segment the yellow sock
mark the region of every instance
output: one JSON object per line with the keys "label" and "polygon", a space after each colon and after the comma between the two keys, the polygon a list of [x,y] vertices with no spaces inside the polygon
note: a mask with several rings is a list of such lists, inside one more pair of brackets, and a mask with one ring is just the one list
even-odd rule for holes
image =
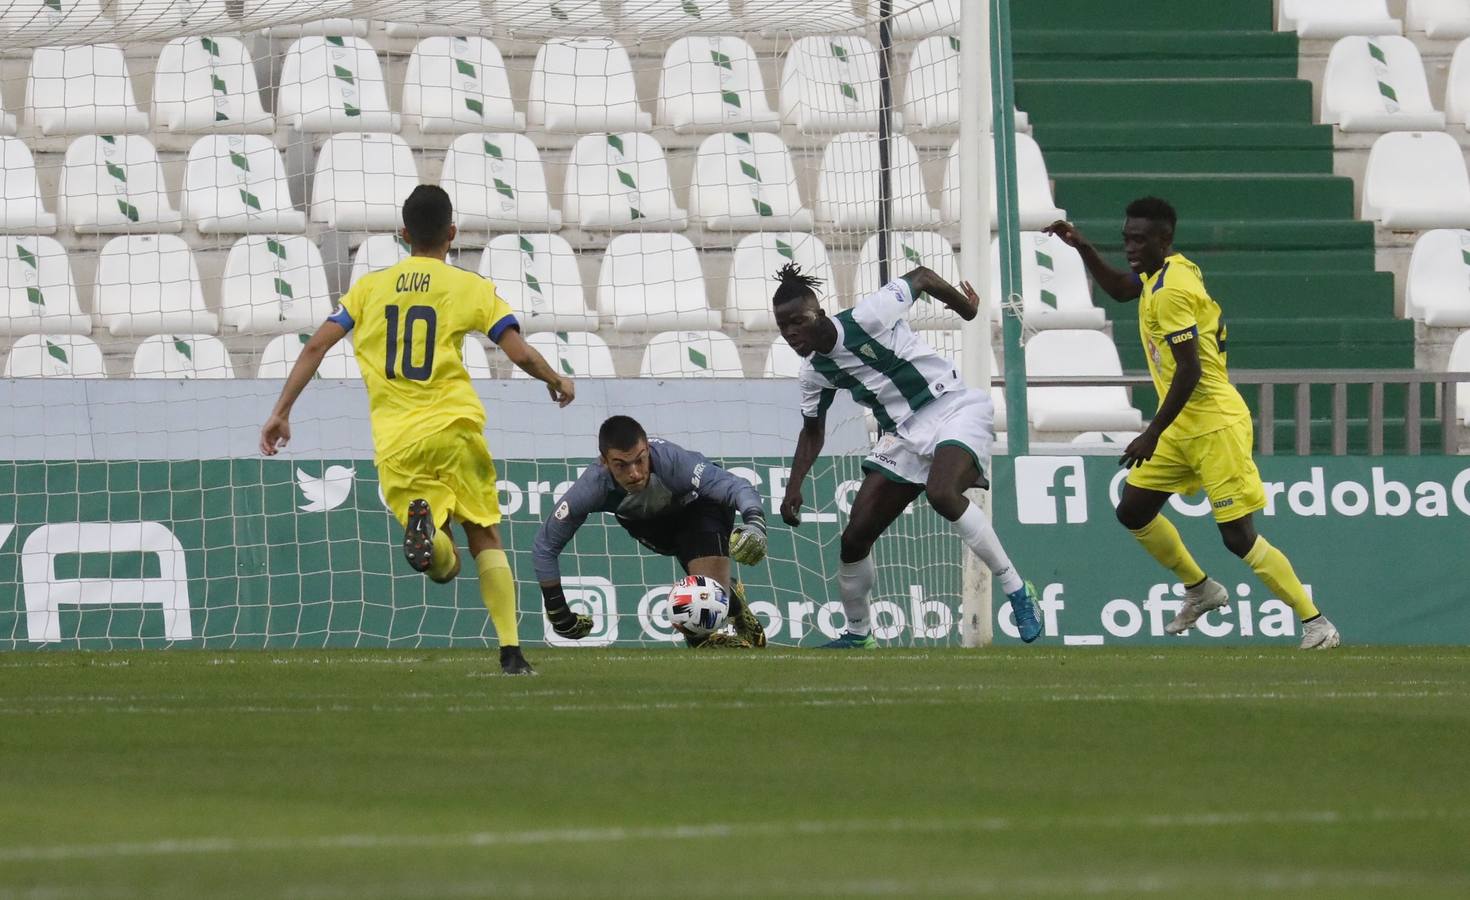
{"label": "yellow sock", "polygon": [[500,647],[519,646],[516,610],[516,588],[508,558],[503,550],[489,549],[481,552],[476,558],[481,594],[495,628]]}
{"label": "yellow sock", "polygon": [[430,564],[427,574],[436,581],[443,581],[447,579],[454,573],[458,566],[458,556],[452,541],[443,528],[436,530],[433,539]]}
{"label": "yellow sock", "polygon": [[1186,586],[1195,585],[1207,577],[1189,552],[1176,528],[1167,518],[1160,514],[1142,528],[1130,531],[1142,546],[1154,559],[1171,572]]}
{"label": "yellow sock", "polygon": [[1290,605],[1300,619],[1307,620],[1320,614],[1288,559],[1283,553],[1267,542],[1263,536],[1258,536],[1244,560],[1267,587],[1271,589],[1275,596]]}

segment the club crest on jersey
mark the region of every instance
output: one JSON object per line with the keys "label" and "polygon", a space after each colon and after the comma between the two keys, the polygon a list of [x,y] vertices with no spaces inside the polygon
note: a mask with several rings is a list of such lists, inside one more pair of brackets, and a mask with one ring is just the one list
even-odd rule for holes
{"label": "club crest on jersey", "polygon": [[877,354],[870,343],[866,343],[861,345],[858,352],[869,359],[876,359]]}

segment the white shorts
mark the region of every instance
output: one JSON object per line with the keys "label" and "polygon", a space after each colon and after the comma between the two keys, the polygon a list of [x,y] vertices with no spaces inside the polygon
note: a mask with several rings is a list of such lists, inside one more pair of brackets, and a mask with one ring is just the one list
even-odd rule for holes
{"label": "white shorts", "polygon": [[942,395],[904,421],[897,432],[882,435],[862,464],[865,471],[877,471],[894,481],[922,485],[927,482],[935,452],[943,445],[957,445],[971,455],[982,474],[988,479],[994,438],[993,420],[994,410],[988,392],[967,389]]}

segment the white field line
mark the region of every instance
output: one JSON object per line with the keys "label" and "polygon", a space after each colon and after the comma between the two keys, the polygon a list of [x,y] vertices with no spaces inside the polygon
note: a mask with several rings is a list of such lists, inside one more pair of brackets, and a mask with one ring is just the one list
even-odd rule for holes
{"label": "white field line", "polygon": [[1367,824],[1460,821],[1470,816],[1470,809],[1382,809],[1360,812],[1332,810],[1300,811],[1167,813],[1138,815],[1086,815],[1022,818],[1001,816],[934,819],[823,820],[788,822],[716,822],[653,827],[599,827],[504,831],[483,831],[448,834],[345,834],[260,838],[207,837],[92,844],[26,845],[0,848],[0,863],[149,857],[165,857],[317,850],[410,850],[582,844],[600,845],[675,841],[777,839],[849,835],[948,834],[1054,830],[1149,829],[1172,830],[1270,826],[1350,826]]}

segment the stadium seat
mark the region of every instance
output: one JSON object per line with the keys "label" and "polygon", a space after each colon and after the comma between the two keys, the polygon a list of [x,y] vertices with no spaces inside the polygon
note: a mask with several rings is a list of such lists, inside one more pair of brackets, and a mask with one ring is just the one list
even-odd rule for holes
{"label": "stadium seat", "polygon": [[896,5],[909,7],[893,15],[890,26],[893,41],[927,38],[932,35],[956,36],[960,32],[960,0],[927,0],[927,2]]}
{"label": "stadium seat", "polygon": [[524,333],[595,330],[599,323],[598,317],[587,308],[576,255],[566,240],[558,235],[540,234],[509,234],[497,236],[490,241],[482,255],[479,272],[493,282],[497,292],[513,309]]}
{"label": "stadium seat", "polygon": [[[610,349],[598,334],[586,332],[543,332],[528,336],[525,341],[540,352],[555,370],[574,378],[615,378],[616,374]],[[518,367],[512,367],[512,378],[522,379],[532,377]]]}
{"label": "stadium seat", "polygon": [[131,374],[134,379],[213,379],[234,377],[234,370],[224,344],[217,338],[206,335],[183,335],[161,334],[144,338],[135,353]]}
{"label": "stadium seat", "polygon": [[307,217],[292,205],[282,157],[270,139],[262,135],[216,135],[201,138],[191,147],[188,157],[180,212],[203,233],[234,233],[259,234],[304,231]]}
{"label": "stadium seat", "polygon": [[1470,36],[1470,4],[1463,0],[1407,0],[1406,17],[1407,31],[1422,32],[1431,39],[1462,39]]}
{"label": "stadium seat", "polygon": [[276,236],[250,235],[237,241],[228,253],[222,277],[220,321],[223,326],[243,333],[272,334],[313,329],[331,313],[332,302],[320,250],[304,236]]}
{"label": "stadium seat", "polygon": [[476,36],[438,36],[421,40],[409,57],[402,95],[403,118],[424,133],[463,133],[489,131],[519,131],[525,128],[525,116],[516,111],[511,96],[506,68],[498,48],[489,40]]}
{"label": "stadium seat", "polygon": [[1390,17],[1386,0],[1280,0],[1278,12],[1278,30],[1295,30],[1301,38],[1332,39],[1350,36],[1397,35],[1402,33],[1402,21]]}
{"label": "stadium seat", "polygon": [[695,36],[676,39],[664,56],[656,110],[656,121],[681,133],[716,131],[774,131],[780,128],[780,117],[769,106],[758,61],[749,43],[736,36]]}
{"label": "stadium seat", "polygon": [[1422,59],[1413,42],[1401,36],[1345,37],[1334,44],[1327,61],[1322,90],[1322,123],[1338,125],[1343,132],[1413,130],[1439,130],[1445,127],[1445,114],[1434,109],[1429,93]]}
{"label": "stadium seat", "polygon": [[777,337],[770,346],[765,359],[762,378],[796,378],[799,374],[802,358],[788,345],[784,339]]}
{"label": "stadium seat", "polygon": [[8,46],[21,47],[43,43],[77,43],[109,37],[115,29],[114,21],[103,16],[101,0],[7,0],[4,6],[0,6],[0,36]]}
{"label": "stadium seat", "polygon": [[[311,335],[304,334],[284,334],[272,339],[263,350],[255,378],[286,378]],[[318,369],[317,376],[323,379],[340,380],[358,380],[362,376],[350,340],[343,340],[334,345],[325,355]]]}
{"label": "stadium seat", "polygon": [[367,237],[354,253],[349,286],[368,273],[391,267],[409,256],[411,251],[408,245],[397,234],[380,234]]}
{"label": "stadium seat", "polygon": [[610,242],[601,262],[597,292],[597,310],[601,320],[619,331],[645,332],[649,331],[711,329],[721,327],[721,313],[710,309],[698,251],[685,236],[673,233],[620,234]]}
{"label": "stadium seat", "polygon": [[97,258],[93,300],[95,314],[112,335],[119,336],[167,333],[196,334],[215,334],[218,330],[218,318],[205,309],[198,271],[192,254],[182,238],[175,235],[126,235],[115,237],[103,246]]}
{"label": "stadium seat", "polygon": [[140,135],[80,136],[68,146],[60,179],[58,195],[58,218],[79,232],[176,232],[182,229],[182,216],[171,205],[165,185],[162,167],[154,147],[147,138]]}
{"label": "stadium seat", "polygon": [[663,378],[744,378],[744,373],[737,346],[731,338],[719,331],[666,331],[653,336],[646,347],[640,367],[640,377]]}
{"label": "stadium seat", "polygon": [[310,220],[344,231],[396,231],[401,225],[401,205],[419,182],[418,170],[410,147],[400,136],[388,134],[347,133],[334,135],[327,140],[320,151],[313,180],[310,214]]}
{"label": "stadium seat", "polygon": [[779,136],[767,133],[743,132],[711,135],[702,142],[697,152],[689,202],[690,214],[711,230],[811,229],[812,214],[803,206],[791,157]]}
{"label": "stadium seat", "polygon": [[783,65],[780,89],[780,110],[783,121],[805,132],[877,131],[881,98],[878,75],[879,53],[870,41],[857,35],[799,37],[788,51]]}
{"label": "stadium seat", "polygon": [[114,43],[61,47],[42,47],[34,50],[26,86],[26,104],[29,122],[44,135],[105,133],[111,135],[145,132],[149,127],[149,118],[137,107],[123,50]]}
{"label": "stadium seat", "polygon": [[480,0],[419,0],[415,2],[394,4],[392,15],[401,21],[384,22],[384,31],[390,38],[423,38],[449,36],[472,36],[489,31],[490,27]]}
{"label": "stadium seat", "polygon": [[540,155],[532,141],[524,135],[511,133],[463,135],[455,139],[446,153],[439,183],[451,197],[458,228],[471,232],[560,229],[562,223],[561,213],[550,206],[548,189]]}
{"label": "stadium seat", "polygon": [[364,38],[354,36],[310,35],[297,39],[285,53],[275,100],[276,116],[282,124],[303,132],[397,132],[400,127],[399,116],[390,110],[383,74],[376,51]]}
{"label": "stadium seat", "polygon": [[580,138],[573,147],[566,169],[562,212],[565,220],[589,229],[656,228],[683,229],[687,223],[687,212],[677,206],[671,188],[667,164],[662,147],[652,136],[627,131],[621,134],[589,135]]}
{"label": "stadium seat", "polygon": [[[839,134],[827,145],[822,158],[815,209],[817,223],[822,227],[837,230],[869,230],[877,227],[879,203],[878,188],[878,143],[875,135],[870,133]],[[918,152],[908,138],[895,134],[890,141],[892,208],[891,228],[929,228],[938,223],[938,216],[929,201]]]}
{"label": "stadium seat", "polygon": [[1470,128],[1470,40],[1465,40],[1458,45],[1453,55],[1448,72],[1446,90],[1446,115],[1449,122]]}
{"label": "stadium seat", "polygon": [[[1030,387],[1026,393],[1030,424],[1039,431],[1100,431],[1142,429],[1142,414],[1128,403],[1127,389],[1121,386],[1077,387]],[[1025,344],[1027,374],[1032,377],[1089,376],[1122,375],[1121,363],[1113,339],[1099,330],[1055,330],[1038,333]]]}
{"label": "stadium seat", "polygon": [[1409,265],[1405,286],[1405,317],[1436,327],[1470,327],[1470,240],[1470,231],[1455,229],[1437,229],[1423,233],[1415,243]]}
{"label": "stadium seat", "polygon": [[[1470,330],[1459,335],[1452,346],[1446,371],[1457,372],[1470,372]],[[1457,415],[1464,424],[1470,425],[1470,383],[1462,383],[1457,386]]]}
{"label": "stadium seat", "polygon": [[511,0],[511,2],[496,2],[492,21],[497,33],[503,32],[517,38],[559,37],[570,34],[585,35],[598,35],[611,34],[617,30],[613,22],[604,14],[600,0]]}
{"label": "stadium seat", "polygon": [[1455,138],[1443,132],[1396,132],[1383,135],[1375,141],[1369,155],[1363,183],[1361,217],[1392,229],[1407,230],[1470,226],[1470,179],[1463,154]]}
{"label": "stadium seat", "polygon": [[743,29],[760,31],[765,34],[790,33],[797,22],[804,29],[820,29],[832,32],[846,31],[861,28],[866,24],[862,17],[853,12],[852,5],[841,0],[745,0],[740,24]]}
{"label": "stadium seat", "polygon": [[643,0],[643,2],[622,4],[623,25],[646,39],[701,32],[708,33],[727,32],[739,26],[732,12],[730,0],[700,0],[693,2],[686,0]]}
{"label": "stadium seat", "polygon": [[[272,26],[264,29],[264,34],[273,39],[291,39],[306,36],[345,36],[366,37],[371,23],[366,19],[343,16],[329,17],[306,22]],[[299,15],[299,0],[245,0],[245,13],[247,18],[264,22],[288,20]],[[353,4],[349,2],[331,2],[319,4],[312,9],[317,13],[352,12]]]}
{"label": "stadium seat", "polygon": [[[957,283],[960,279],[957,261],[949,241],[936,232],[908,232],[890,232],[888,278],[895,279],[922,265],[931,269],[951,284]],[[879,235],[875,234],[867,239],[860,250],[854,287],[856,299],[878,291],[883,286],[879,276]],[[908,317],[912,327],[919,329],[957,329],[963,322],[958,315],[931,298],[922,298],[914,304]]]}
{"label": "stadium seat", "polygon": [[[211,35],[217,32],[229,34],[240,30],[239,6],[231,0],[111,0],[112,12],[119,30],[135,42],[142,38],[160,38],[178,34]],[[230,16],[231,6],[236,6],[236,16]]]}
{"label": "stadium seat", "polygon": [[547,41],[538,51],[531,74],[527,118],[531,125],[553,132],[587,133],[593,132],[645,131],[651,127],[652,118],[639,107],[634,78],[628,55],[620,43],[609,37],[558,38]]}
{"label": "stadium seat", "polygon": [[80,310],[67,253],[59,242],[50,237],[0,237],[0,253],[4,253],[5,263],[0,268],[0,289],[4,295],[4,305],[0,309],[0,334],[90,334],[93,321]]}
{"label": "stadium seat", "polygon": [[3,98],[0,98],[0,136],[8,136],[15,135],[17,131],[17,122],[15,116],[4,109]]}
{"label": "stadium seat", "polygon": [[35,334],[22,337],[13,344],[7,358],[3,378],[53,377],[106,378],[106,372],[103,354],[97,344],[89,338],[80,335],[62,334],[48,335]]}
{"label": "stadium seat", "polygon": [[794,262],[801,266],[804,274],[814,275],[824,281],[820,294],[823,307],[832,315],[840,309],[837,300],[839,295],[827,249],[819,236],[803,233],[764,232],[743,237],[734,249],[727,283],[725,319],[737,321],[747,331],[770,331],[776,328],[771,298],[776,286],[772,276],[786,263]]}
{"label": "stadium seat", "polygon": [[[1015,137],[1019,227],[1035,231],[1057,220],[1066,218],[1066,211],[1055,206],[1050,181],[1039,145],[1029,135],[1017,133]],[[959,170],[958,141],[951,148],[946,164],[941,201],[941,218],[947,222],[958,222],[960,214],[959,203]],[[990,229],[995,230],[998,222],[998,191],[994,168],[989,171],[990,183],[991,208]]]}
{"label": "stadium seat", "polygon": [[0,137],[0,232],[51,233],[55,231],[57,220],[55,215],[46,211],[41,197],[37,171],[30,150],[21,139],[10,137]]}
{"label": "stadium seat", "polygon": [[471,378],[487,379],[492,378],[493,374],[484,345],[476,334],[466,334],[463,340],[461,350],[461,360]]}
{"label": "stadium seat", "polygon": [[[1102,329],[1106,323],[1105,311],[1093,305],[1091,288],[1085,266],[1078,251],[1053,236],[1033,231],[1019,234],[1022,283],[1022,314],[1026,329]],[[991,282],[989,296],[993,321],[999,323],[1003,296],[1000,285],[1000,247],[998,237],[991,241]]]}
{"label": "stadium seat", "polygon": [[211,37],[180,37],[169,41],[160,53],[154,77],[152,96],[152,118],[158,128],[176,132],[226,131],[233,133],[270,134],[275,130],[275,118],[263,109],[253,62],[238,39],[224,36]]}
{"label": "stadium seat", "polygon": [[[938,36],[924,39],[916,47],[910,58],[902,108],[903,120],[909,127],[920,130],[957,131],[960,123],[959,83],[960,77],[960,47],[958,37]],[[1016,131],[1030,132],[1029,119],[1025,111],[1015,110],[1014,117]],[[991,128],[992,112],[988,102],[980,112],[987,131]]]}

